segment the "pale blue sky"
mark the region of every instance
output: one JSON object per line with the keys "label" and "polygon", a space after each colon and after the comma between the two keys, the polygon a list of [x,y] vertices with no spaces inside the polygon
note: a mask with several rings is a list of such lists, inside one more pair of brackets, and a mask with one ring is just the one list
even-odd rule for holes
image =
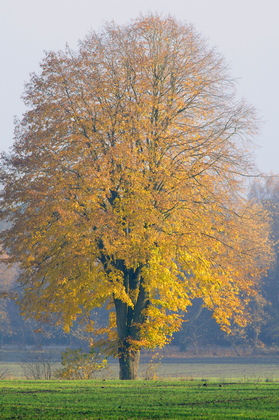
{"label": "pale blue sky", "polygon": [[43,51],[63,49],[67,41],[72,48],[77,46],[77,41],[85,36],[90,29],[98,30],[105,21],[114,20],[118,23],[126,23],[140,13],[155,12],[174,15],[177,19],[194,24],[195,28],[207,38],[210,45],[217,47],[230,64],[232,77],[239,78],[239,93],[258,109],[261,117],[265,122],[256,141],[260,147],[256,152],[256,161],[259,169],[266,173],[279,173],[279,136],[278,132],[279,114],[279,27],[278,23],[279,9],[279,0],[108,0],[0,0],[0,150],[8,150],[12,143],[13,131],[13,115],[20,116],[25,108],[20,98],[23,90],[24,82],[29,80],[29,73],[38,69],[38,65],[43,56]]}

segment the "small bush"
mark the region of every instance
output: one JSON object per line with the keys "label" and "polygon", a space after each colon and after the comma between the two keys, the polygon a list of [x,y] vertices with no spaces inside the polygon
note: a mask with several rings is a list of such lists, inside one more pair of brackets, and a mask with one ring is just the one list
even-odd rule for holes
{"label": "small bush", "polygon": [[62,357],[61,363],[63,368],[57,370],[55,374],[58,379],[67,379],[71,380],[80,379],[91,379],[97,371],[107,368],[107,360],[105,359],[102,360],[101,355],[92,350],[88,353],[84,353],[81,349],[72,350],[67,348],[66,351],[61,353]]}
{"label": "small bush", "polygon": [[161,356],[158,352],[154,354],[153,354],[150,361],[147,366],[146,370],[144,374],[144,379],[147,380],[158,380],[158,370],[161,363],[162,355]]}
{"label": "small bush", "polygon": [[53,373],[53,367],[54,363],[52,360],[52,352],[47,353],[43,351],[39,351],[37,352],[31,353],[27,355],[21,364],[22,370],[23,370],[23,374],[26,379],[37,380],[42,380],[40,379],[48,380],[52,379]]}

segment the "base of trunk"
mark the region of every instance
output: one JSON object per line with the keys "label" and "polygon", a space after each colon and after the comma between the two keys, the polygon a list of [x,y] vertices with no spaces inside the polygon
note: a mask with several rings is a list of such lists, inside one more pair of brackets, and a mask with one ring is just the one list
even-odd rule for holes
{"label": "base of trunk", "polygon": [[124,380],[134,380],[138,378],[138,372],[140,356],[140,351],[138,350],[132,350],[125,348],[122,347],[118,349],[119,367],[120,367],[119,378],[119,379]]}

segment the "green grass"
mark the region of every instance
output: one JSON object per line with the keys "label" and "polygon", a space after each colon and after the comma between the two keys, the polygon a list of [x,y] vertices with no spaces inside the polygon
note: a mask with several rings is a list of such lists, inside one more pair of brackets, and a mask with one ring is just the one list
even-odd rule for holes
{"label": "green grass", "polygon": [[229,383],[194,381],[117,381],[9,381],[0,381],[0,420],[59,420],[87,420],[110,419],[122,420],[143,419],[218,419],[222,420],[231,419],[260,419],[265,420],[278,419],[279,395],[279,384],[274,382]]}

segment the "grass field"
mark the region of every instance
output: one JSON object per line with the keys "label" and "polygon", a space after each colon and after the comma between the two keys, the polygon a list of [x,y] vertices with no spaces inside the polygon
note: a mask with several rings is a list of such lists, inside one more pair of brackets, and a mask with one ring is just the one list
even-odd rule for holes
{"label": "grass field", "polygon": [[[0,374],[7,371],[0,382],[0,420],[87,420],[110,419],[122,420],[143,419],[206,419],[210,420],[243,419],[260,419],[264,420],[279,419],[279,355],[270,357],[176,357],[172,355],[157,363],[149,363],[151,357],[143,356],[140,368],[140,380],[132,382],[118,381],[118,363],[110,361],[108,369],[100,372],[96,380],[87,381],[21,380],[26,378],[26,364],[31,363],[30,367],[36,370],[38,360],[42,367],[40,351],[24,353],[10,349],[1,349],[0,354]],[[55,371],[60,365],[60,351],[54,351],[51,356],[51,368]],[[44,360],[48,360],[48,351]]]}
{"label": "grass field", "polygon": [[209,381],[133,381],[95,381],[0,381],[0,420],[87,420],[110,419],[120,420],[129,419],[208,419],[212,420],[239,419],[255,419],[270,420],[279,418],[279,384],[274,382],[257,383],[225,383]]}

